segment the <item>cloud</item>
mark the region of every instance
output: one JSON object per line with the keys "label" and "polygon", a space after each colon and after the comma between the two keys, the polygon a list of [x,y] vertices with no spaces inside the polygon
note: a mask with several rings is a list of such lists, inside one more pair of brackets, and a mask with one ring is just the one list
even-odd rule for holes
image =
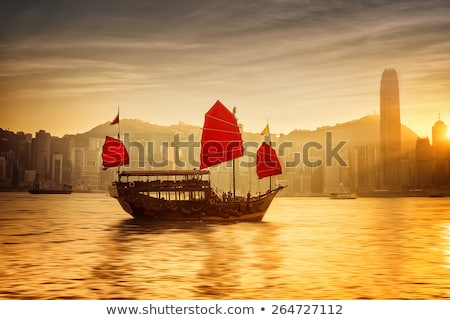
{"label": "cloud", "polygon": [[0,77],[10,77],[21,76],[50,73],[58,70],[67,71],[96,69],[119,70],[130,70],[134,67],[126,65],[112,62],[86,59],[77,59],[61,57],[45,57],[41,58],[35,58],[31,59],[29,58],[15,59],[11,58],[0,62]]}
{"label": "cloud", "polygon": [[[342,121],[377,109],[379,80],[384,67],[395,67],[400,74],[402,101],[419,101],[416,92],[443,99],[450,80],[450,42],[449,1],[387,1],[263,0],[259,1],[179,0],[128,1],[116,0],[106,1],[94,0],[82,4],[68,0],[54,1],[35,1],[1,2],[0,13],[0,97],[14,105],[14,99],[55,99],[96,95],[97,101],[129,96],[133,93],[134,104],[142,101],[174,107],[180,113],[198,103],[223,96],[237,103],[257,105],[264,114],[275,112],[272,105],[278,105],[276,112],[293,115],[283,121],[286,126],[300,127],[312,118],[327,122],[320,113],[334,114],[339,110],[347,110],[333,116],[333,121]],[[308,116],[297,110],[298,106],[311,108]],[[173,116],[173,110],[166,115],[162,111],[152,117]]]}

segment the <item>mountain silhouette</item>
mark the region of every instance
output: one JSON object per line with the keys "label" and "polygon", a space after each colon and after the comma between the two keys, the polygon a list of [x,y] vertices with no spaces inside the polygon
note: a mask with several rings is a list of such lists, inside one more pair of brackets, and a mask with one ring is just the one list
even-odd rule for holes
{"label": "mountain silhouette", "polygon": [[[280,141],[291,141],[297,144],[303,144],[313,140],[321,143],[325,143],[325,132],[332,132],[333,142],[340,141],[347,141],[347,146],[374,146],[379,147],[380,141],[380,115],[368,115],[356,120],[351,121],[334,125],[335,126],[323,126],[311,131],[307,130],[295,130],[286,135],[280,135]],[[418,135],[405,125],[401,125],[401,132],[402,152],[405,153],[415,150],[416,141],[418,137]]]}
{"label": "mountain silhouette", "polygon": [[[301,146],[310,141],[316,141],[324,145],[326,132],[332,132],[333,143],[340,141],[347,141],[346,146],[379,146],[380,134],[380,117],[377,115],[369,115],[358,119],[330,126],[319,127],[314,130],[294,130],[287,134],[272,134],[271,138],[274,143],[291,142],[296,149],[301,151]],[[190,134],[194,134],[195,141],[200,141],[201,137],[201,127],[184,123],[180,121],[178,124],[167,126],[158,125],[136,119],[123,119],[120,123],[120,128],[121,134],[127,133],[132,141],[138,140],[145,141],[173,141],[174,135],[179,134],[182,139],[186,139]],[[103,138],[106,136],[117,136],[118,126],[112,125],[108,122],[97,126],[86,132],[72,136],[78,144],[87,144],[89,138]],[[415,150],[416,141],[419,136],[406,126],[402,125],[401,130],[402,152],[407,153]],[[244,141],[262,141],[265,139],[258,133],[244,132],[242,133]]]}

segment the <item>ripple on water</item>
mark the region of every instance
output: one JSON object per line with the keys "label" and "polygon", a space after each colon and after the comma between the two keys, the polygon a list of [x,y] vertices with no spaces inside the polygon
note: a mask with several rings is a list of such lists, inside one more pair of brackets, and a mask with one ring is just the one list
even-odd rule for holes
{"label": "ripple on water", "polygon": [[0,276],[2,283],[0,299],[305,299],[449,299],[450,285],[450,222],[445,210],[450,204],[450,198],[379,199],[361,198],[355,201],[339,202],[323,198],[276,198],[262,223],[245,223],[229,225],[214,225],[197,223],[175,224],[142,223],[128,217],[113,199],[100,194],[73,194],[68,197],[31,197],[25,194],[6,198],[0,192],[0,203],[8,201],[8,205],[0,215]]}

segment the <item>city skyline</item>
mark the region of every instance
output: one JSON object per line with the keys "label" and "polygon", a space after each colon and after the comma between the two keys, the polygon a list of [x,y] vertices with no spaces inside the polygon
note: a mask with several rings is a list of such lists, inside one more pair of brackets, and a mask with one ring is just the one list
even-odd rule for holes
{"label": "city skyline", "polygon": [[0,53],[0,128],[33,133],[43,129],[57,136],[80,133],[113,119],[120,105],[120,118],[137,118],[154,124],[171,125],[179,121],[200,126],[205,112],[218,98],[229,108],[238,107],[237,115],[246,132],[260,132],[268,119],[273,133],[288,133],[296,129],[313,130],[317,127],[336,124],[379,112],[379,77],[385,68],[395,68],[399,78],[401,122],[420,136],[431,136],[431,128],[438,119],[450,124],[450,32],[448,26],[449,4],[445,1],[367,1],[354,4],[332,1],[223,1],[196,1],[187,3],[178,1],[128,2],[125,8],[121,1],[93,1],[78,7],[66,0],[57,3],[26,1],[1,4]]}
{"label": "city skyline", "polygon": [[[298,132],[276,138],[273,145],[280,157],[280,161],[284,170],[279,178],[291,187],[284,194],[291,195],[326,194],[335,191],[342,184],[361,195],[369,195],[376,190],[383,190],[408,192],[421,189],[426,193],[432,188],[448,188],[450,175],[448,171],[450,139],[445,137],[448,128],[444,122],[440,121],[433,126],[433,140],[420,138],[407,128],[403,127],[401,135],[403,148],[402,165],[397,178],[391,179],[398,174],[386,174],[390,181],[380,179],[384,163],[378,155],[379,149],[376,142],[380,137],[380,118],[373,116],[366,117],[334,127],[321,128],[314,132]],[[75,185],[77,190],[93,189],[101,191],[114,175],[114,170],[107,172],[102,169],[101,160],[102,145],[105,140],[104,135],[116,126],[106,123],[87,134],[68,136],[63,138],[51,137],[49,132],[40,131],[32,138],[32,134],[14,133],[1,130],[0,171],[0,188],[25,188],[35,181],[36,174],[47,179],[61,183]],[[135,134],[124,133],[123,141],[126,148],[130,153],[130,170],[139,170],[143,168],[166,169],[195,168],[199,166],[197,160],[200,136],[201,132],[184,125],[163,127],[143,124],[140,120],[127,120],[124,124],[127,129],[133,121],[138,129]],[[246,177],[240,179],[240,186],[246,188],[250,185],[256,186],[248,173],[249,166],[254,162],[254,151],[260,144],[261,134],[247,135],[245,156],[236,163]],[[213,169],[213,174],[229,174],[230,165]],[[221,186],[227,188],[228,179],[224,179]],[[146,141],[145,136],[151,136],[153,141]]]}

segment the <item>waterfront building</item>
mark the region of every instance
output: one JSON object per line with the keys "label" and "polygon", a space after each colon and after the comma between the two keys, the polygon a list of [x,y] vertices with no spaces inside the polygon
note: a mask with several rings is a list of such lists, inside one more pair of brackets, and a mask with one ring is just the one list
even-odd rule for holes
{"label": "waterfront building", "polygon": [[433,154],[431,145],[428,137],[424,138],[418,138],[416,144],[416,168],[417,186],[422,189],[429,189],[432,184],[432,176],[433,158]]}
{"label": "waterfront building", "polygon": [[432,127],[432,137],[433,159],[433,186],[439,186],[450,185],[450,143],[447,137],[448,126],[444,122],[439,119]]}
{"label": "waterfront building", "polygon": [[37,174],[44,178],[50,178],[51,154],[51,137],[49,133],[45,132],[45,130],[41,130],[38,132],[36,132],[36,137],[32,141],[33,169],[36,170]]}
{"label": "waterfront building", "polygon": [[385,69],[382,75],[380,89],[380,153],[381,175],[381,188],[392,191],[399,191],[401,184],[400,170],[401,148],[401,134],[400,111],[399,90],[397,72],[393,69]]}

